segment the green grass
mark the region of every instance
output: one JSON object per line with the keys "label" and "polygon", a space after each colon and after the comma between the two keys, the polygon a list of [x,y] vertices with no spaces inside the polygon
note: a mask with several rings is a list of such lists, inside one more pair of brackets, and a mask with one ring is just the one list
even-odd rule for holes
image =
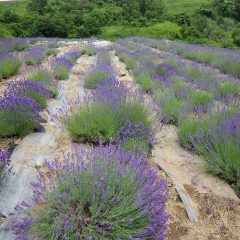
{"label": "green grass", "polygon": [[164,1],[168,13],[174,15],[174,14],[185,13],[192,13],[197,9],[203,5],[211,2],[211,0],[163,0],[163,3]]}

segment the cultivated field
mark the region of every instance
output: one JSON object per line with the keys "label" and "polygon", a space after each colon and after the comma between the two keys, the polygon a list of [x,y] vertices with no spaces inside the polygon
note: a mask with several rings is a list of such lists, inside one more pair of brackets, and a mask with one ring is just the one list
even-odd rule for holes
{"label": "cultivated field", "polygon": [[239,240],[240,233],[240,51],[208,47],[171,41],[139,37],[130,37],[112,42],[96,40],[74,40],[31,38],[0,39],[0,239],[70,239],[85,239],[90,240],[119,239],[192,240],[223,239]]}

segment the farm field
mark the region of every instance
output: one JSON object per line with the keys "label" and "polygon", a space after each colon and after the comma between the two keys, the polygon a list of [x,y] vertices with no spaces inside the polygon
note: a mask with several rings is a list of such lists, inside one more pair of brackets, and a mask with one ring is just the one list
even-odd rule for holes
{"label": "farm field", "polygon": [[105,239],[204,240],[211,239],[238,240],[240,235],[240,67],[240,51],[227,49],[208,47],[180,42],[142,37],[117,38],[114,42],[94,39],[22,38],[0,39],[0,240],[23,239],[74,239],[101,240]]}

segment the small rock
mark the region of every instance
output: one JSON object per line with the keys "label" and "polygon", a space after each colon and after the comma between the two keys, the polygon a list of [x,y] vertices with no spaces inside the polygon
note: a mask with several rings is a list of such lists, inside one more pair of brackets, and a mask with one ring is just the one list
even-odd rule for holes
{"label": "small rock", "polygon": [[48,119],[48,117],[47,113],[43,112],[40,112],[39,116],[40,116],[38,120],[42,123],[47,123]]}
{"label": "small rock", "polygon": [[118,75],[121,77],[126,76],[126,74],[127,73],[123,72]]}

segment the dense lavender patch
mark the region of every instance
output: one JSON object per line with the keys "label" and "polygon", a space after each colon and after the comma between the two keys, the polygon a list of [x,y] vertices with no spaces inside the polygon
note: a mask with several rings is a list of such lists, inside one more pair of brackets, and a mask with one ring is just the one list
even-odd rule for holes
{"label": "dense lavender patch", "polygon": [[[123,84],[119,83],[115,77],[113,69],[111,65],[110,59],[107,53],[101,52],[98,57],[96,68],[97,70],[106,72],[105,78],[96,80],[94,91],[89,96],[89,98],[85,98],[86,104],[80,108],[77,114],[70,118],[67,124],[68,129],[73,139],[79,142],[89,142],[98,143],[100,138],[105,144],[111,141],[119,144],[123,144],[123,140],[119,138],[122,131],[126,131],[125,125],[129,122],[133,126],[141,126],[141,130],[150,134],[151,131],[146,130],[151,128],[152,123],[148,112],[143,100],[135,93],[129,91]],[[141,144],[142,151],[150,152],[151,144],[150,138],[145,142],[141,137],[140,131],[130,138],[128,142],[124,142],[131,148],[127,150],[133,150],[136,144]],[[119,139],[116,141],[117,135]],[[134,145],[134,141],[138,142]]]}
{"label": "dense lavender patch", "polygon": [[37,46],[34,47],[28,50],[24,53],[23,58],[25,61],[27,65],[34,65],[42,63],[42,62],[45,57],[45,49],[41,47]]}
{"label": "dense lavender patch", "polygon": [[16,81],[11,83],[6,91],[5,95],[21,96],[25,96],[30,98],[35,101],[35,103],[39,105],[41,109],[45,108],[47,101],[47,100],[51,98],[52,96],[51,92],[41,84],[39,83],[28,80],[24,80],[26,81]]}
{"label": "dense lavender patch", "polygon": [[29,46],[28,40],[25,38],[1,38],[0,41],[0,53],[5,52],[11,52],[17,50],[17,51],[21,51],[27,49]]}
{"label": "dense lavender patch", "polygon": [[193,44],[189,44],[172,41],[162,40],[156,40],[145,38],[129,38],[134,41],[139,41],[151,47],[159,49],[159,50],[168,51],[181,56],[211,65],[219,68],[222,72],[231,74],[237,77],[240,77],[240,51],[238,50],[223,49],[219,48],[215,48]]}
{"label": "dense lavender patch", "polygon": [[[19,218],[13,225],[13,229],[14,233],[18,239],[48,239],[52,238],[79,239],[157,239],[161,240],[165,238],[167,226],[166,223],[169,217],[165,210],[165,204],[168,193],[166,182],[158,178],[158,170],[146,162],[145,155],[136,156],[111,145],[88,149],[87,151],[75,146],[72,155],[65,155],[63,163],[56,160],[52,163],[46,162],[50,174],[48,179],[41,173],[39,173],[38,182],[32,184],[34,191],[34,196],[35,202],[41,206],[32,208],[27,211],[28,214]],[[19,205],[18,210],[24,207]]]}
{"label": "dense lavender patch", "polygon": [[33,100],[25,96],[17,96],[9,94],[7,95],[2,95],[0,98],[0,136],[3,137],[20,136],[24,136],[33,131],[36,126],[37,126],[38,122],[37,120],[39,116],[40,108]]}
{"label": "dense lavender patch", "polygon": [[78,50],[73,50],[68,52],[62,56],[56,58],[52,65],[52,68],[54,72],[55,77],[60,80],[66,80],[69,76],[70,71],[76,62],[80,55],[80,51]]}

